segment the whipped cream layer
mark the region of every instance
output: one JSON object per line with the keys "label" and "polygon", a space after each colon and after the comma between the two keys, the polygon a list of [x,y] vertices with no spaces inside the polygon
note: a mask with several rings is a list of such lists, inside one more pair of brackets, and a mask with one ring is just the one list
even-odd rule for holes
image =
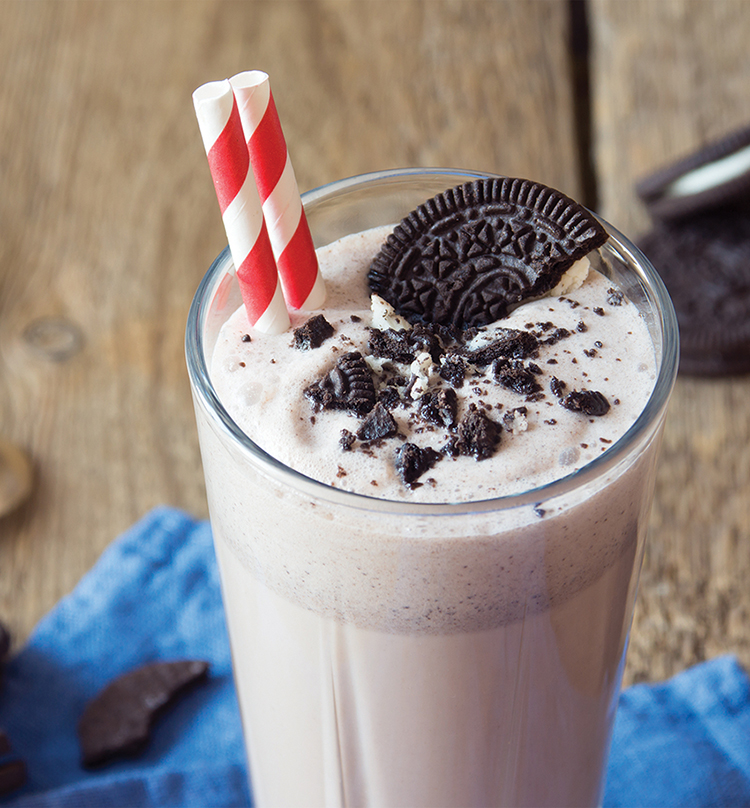
{"label": "whipped cream layer", "polygon": [[[473,406],[502,427],[500,441],[492,456],[478,461],[472,454],[453,456],[441,452],[457,434],[455,429],[436,424],[419,415],[419,395],[452,387],[428,358],[404,364],[370,356],[368,348],[372,314],[366,271],[390,230],[381,228],[346,237],[317,251],[328,294],[323,314],[335,331],[320,347],[305,351],[295,347],[293,330],[280,335],[262,335],[250,329],[242,306],[224,325],[216,345],[211,365],[211,378],[221,402],[241,429],[270,455],[306,475],[334,487],[386,499],[425,502],[455,502],[487,499],[533,489],[574,472],[603,453],[628,430],[645,406],[656,380],[655,357],[648,330],[635,306],[614,287],[611,280],[592,267],[577,290],[524,303],[503,320],[484,328],[460,347],[466,372],[463,384],[455,389],[459,424]],[[354,440],[349,451],[342,448],[341,434],[356,434],[364,418],[339,409],[316,410],[304,391],[330,371],[343,354],[359,351],[372,368],[377,392],[387,385],[398,390],[402,401],[389,410],[398,427],[398,435],[373,442]],[[538,352],[520,361],[542,388],[531,394],[509,389],[498,381],[493,363],[481,366],[469,362],[471,352],[490,344],[508,328],[530,333],[539,340]],[[441,453],[441,459],[409,486],[398,476],[396,450],[406,442]],[[572,411],[560,404],[566,393],[583,390],[595,391],[605,397],[610,409],[600,417]],[[315,312],[292,313],[292,329],[302,326]],[[591,256],[594,266],[600,263],[596,252]]]}

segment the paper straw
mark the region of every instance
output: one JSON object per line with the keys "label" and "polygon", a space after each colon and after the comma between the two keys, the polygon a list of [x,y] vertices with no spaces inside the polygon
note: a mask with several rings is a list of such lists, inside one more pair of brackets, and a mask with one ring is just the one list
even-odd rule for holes
{"label": "paper straw", "polygon": [[289,306],[296,309],[317,309],[323,305],[326,293],[294,173],[271,91],[267,73],[260,71],[247,71],[230,78],[237,101],[251,161],[285,297]]}
{"label": "paper straw", "polygon": [[193,100],[224,225],[243,300],[251,326],[265,333],[281,333],[289,328],[290,323],[253,173],[250,169],[249,156],[236,101],[229,80],[205,83],[193,93]]}

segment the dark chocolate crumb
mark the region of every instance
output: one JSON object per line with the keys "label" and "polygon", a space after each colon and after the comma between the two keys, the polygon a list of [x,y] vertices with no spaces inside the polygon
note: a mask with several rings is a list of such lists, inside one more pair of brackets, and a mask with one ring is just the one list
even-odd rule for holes
{"label": "dark chocolate crumb", "polygon": [[585,349],[583,351],[584,355],[585,355],[590,358],[594,358],[598,355],[596,349],[589,349],[591,350]]}
{"label": "dark chocolate crumb", "polygon": [[399,331],[392,329],[382,331],[374,328],[370,329],[369,347],[373,355],[379,358],[386,358],[402,364],[409,364],[415,360],[417,354],[421,352],[429,353],[434,362],[438,363],[443,352],[443,346],[438,332],[444,332],[439,327],[426,324],[417,324],[411,330]]}
{"label": "dark chocolate crumb", "polygon": [[440,454],[429,447],[423,448],[411,443],[405,443],[396,450],[396,457],[395,466],[402,481],[408,488],[414,488],[421,485],[415,481],[424,473],[433,467],[440,458]]}
{"label": "dark chocolate crumb", "polygon": [[365,415],[375,406],[376,395],[371,371],[359,352],[351,352],[341,356],[332,370],[321,379],[305,389],[304,394],[316,411],[324,409],[342,409],[351,411],[361,416]]}
{"label": "dark chocolate crumb", "polygon": [[402,401],[398,391],[394,386],[386,386],[378,393],[378,402],[390,410],[395,409]]}
{"label": "dark chocolate crumb", "polygon": [[357,431],[357,438],[363,441],[373,441],[391,437],[398,431],[397,425],[393,417],[388,410],[382,403],[378,403],[367,416]]}
{"label": "dark chocolate crumb", "polygon": [[384,331],[372,328],[370,332],[368,347],[374,357],[388,359],[401,364],[409,364],[415,360],[415,352],[407,336],[407,332],[390,329]]}
{"label": "dark chocolate crumb", "polygon": [[552,377],[550,384],[550,390],[557,398],[561,398],[567,386],[565,382],[561,380],[556,377]]}
{"label": "dark chocolate crumb", "polygon": [[594,344],[596,348],[602,349],[601,348],[603,347],[603,343],[599,340],[596,340]]}
{"label": "dark chocolate crumb", "polygon": [[535,505],[533,510],[534,510],[535,515],[539,517],[539,518],[543,518],[545,516],[546,512],[543,508],[542,509],[538,503],[537,505]]}
{"label": "dark chocolate crumb", "polygon": [[609,403],[603,394],[597,391],[590,391],[584,389],[580,391],[573,391],[560,400],[560,404],[569,410],[591,416],[601,416],[605,414],[609,411],[610,407]]}
{"label": "dark chocolate crumb", "polygon": [[612,442],[612,440],[601,437],[599,438],[600,442],[607,444],[611,444]]}
{"label": "dark chocolate crumb", "polygon": [[336,473],[337,478],[341,478],[347,476],[347,473],[343,467],[339,465],[338,467],[337,474]]}
{"label": "dark chocolate crumb", "polygon": [[607,303],[611,306],[618,306],[622,305],[623,300],[624,296],[622,292],[610,286],[607,291]]}
{"label": "dark chocolate crumb", "polygon": [[419,414],[427,421],[450,429],[455,427],[458,404],[456,393],[452,388],[447,388],[432,392],[426,392],[419,401],[418,410]]}
{"label": "dark chocolate crumb", "polygon": [[542,388],[532,372],[518,360],[510,360],[498,359],[493,364],[493,372],[497,381],[504,387],[522,395],[531,395],[539,392]]}
{"label": "dark chocolate crumb", "polygon": [[517,418],[525,418],[528,413],[526,406],[521,406],[508,411],[503,414],[503,423],[506,429],[511,432],[513,431],[513,425]]}
{"label": "dark chocolate crumb", "polygon": [[544,423],[548,425],[556,425],[557,423],[558,422],[554,419],[549,419],[544,421]]}
{"label": "dark chocolate crumb", "polygon": [[558,364],[558,362],[556,359],[552,358],[548,360],[547,359],[547,364],[554,365]]}
{"label": "dark chocolate crumb", "polygon": [[595,307],[594,309],[593,307],[593,312],[597,315],[603,317],[605,314],[603,308],[599,307]]}
{"label": "dark chocolate crumb", "polygon": [[341,435],[339,439],[339,443],[343,451],[351,451],[352,448],[355,441],[355,435],[348,430],[342,428]]}
{"label": "dark chocolate crumb", "polygon": [[474,456],[477,461],[492,457],[501,439],[501,427],[497,422],[489,418],[472,403],[467,413],[459,425],[456,447],[460,454]]}
{"label": "dark chocolate crumb", "polygon": [[440,453],[448,457],[454,458],[458,457],[459,453],[458,445],[458,441],[457,437],[453,436],[447,441],[448,442],[439,449]]}
{"label": "dark chocolate crumb", "polygon": [[588,328],[584,321],[579,321],[579,322],[576,327],[576,331],[580,332],[578,333],[583,333],[587,332]]}
{"label": "dark chocolate crumb", "polygon": [[465,367],[462,361],[457,358],[445,358],[439,368],[439,376],[450,384],[453,388],[462,388],[465,376]]}
{"label": "dark chocolate crumb", "polygon": [[540,345],[551,346],[555,345],[557,342],[570,336],[570,332],[564,328],[556,328],[551,335],[540,341]]}
{"label": "dark chocolate crumb", "polygon": [[462,351],[462,355],[470,363],[479,367],[484,367],[501,358],[512,359],[523,359],[536,354],[539,346],[539,340],[531,333],[514,329],[498,329],[496,338],[489,344],[479,349]]}
{"label": "dark chocolate crumb", "polygon": [[252,341],[251,337],[250,335],[246,333],[241,336],[241,341],[247,343]]}
{"label": "dark chocolate crumb", "polygon": [[354,314],[352,314],[350,318],[351,322],[356,323],[357,323],[361,322],[361,318],[358,316]]}

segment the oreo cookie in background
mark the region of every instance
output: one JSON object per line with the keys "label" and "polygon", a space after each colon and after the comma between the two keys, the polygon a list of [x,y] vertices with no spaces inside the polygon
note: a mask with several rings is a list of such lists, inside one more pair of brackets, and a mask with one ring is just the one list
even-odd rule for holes
{"label": "oreo cookie in background", "polygon": [[[0,727],[0,799],[18,789],[26,783],[27,775],[26,762],[14,755],[11,741],[7,734]],[[11,639],[10,633],[5,625],[0,621],[0,687],[1,683],[2,668],[10,651]]]}
{"label": "oreo cookie in background", "polygon": [[683,220],[712,209],[723,207],[750,197],[750,126],[746,126],[704,146],[693,153],[661,169],[640,181],[636,186],[637,193],[655,220],[668,221]]}
{"label": "oreo cookie in background", "polygon": [[744,127],[651,175],[637,184],[636,189],[654,220],[654,228],[637,243],[662,277],[675,305],[681,337],[680,372],[689,375],[721,376],[750,372],[750,127]]}
{"label": "oreo cookie in background", "polygon": [[663,279],[676,309],[681,339],[680,372],[693,375],[726,375],[750,372],[750,208],[738,208],[728,211],[723,209],[679,222],[660,222],[641,240],[639,245]]}

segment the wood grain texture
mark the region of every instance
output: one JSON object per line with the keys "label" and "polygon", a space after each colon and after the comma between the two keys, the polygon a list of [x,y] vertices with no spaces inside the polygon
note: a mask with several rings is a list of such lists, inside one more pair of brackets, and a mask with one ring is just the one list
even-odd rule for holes
{"label": "wood grain texture", "polygon": [[[256,66],[269,71],[300,185],[304,189],[347,175],[390,166],[448,165],[532,176],[577,196],[579,183],[572,116],[566,4],[549,2],[281,0],[265,2],[170,2],[6,0],[0,4],[0,324],[0,433],[30,450],[37,480],[31,501],[0,523],[0,618],[9,621],[18,645],[43,613],[72,588],[110,540],[156,504],[167,503],[206,516],[201,467],[182,348],[186,311],[198,281],[225,241],[191,102],[191,91],[201,83]],[[33,323],[61,326],[80,333],[82,348],[64,362],[33,350],[24,334]]]}
{"label": "wood grain texture", "polygon": [[[664,678],[687,666],[720,653],[735,652],[746,666],[750,666],[750,589],[747,585],[750,565],[750,382],[747,378],[712,380],[680,378],[671,404],[657,481],[650,543],[647,550],[626,673],[626,682]],[[649,225],[648,216],[635,197],[634,180],[747,122],[747,99],[750,94],[750,54],[746,45],[750,31],[750,8],[744,0],[595,0],[591,5],[593,108],[593,134],[602,213],[626,233],[643,233]]]}

